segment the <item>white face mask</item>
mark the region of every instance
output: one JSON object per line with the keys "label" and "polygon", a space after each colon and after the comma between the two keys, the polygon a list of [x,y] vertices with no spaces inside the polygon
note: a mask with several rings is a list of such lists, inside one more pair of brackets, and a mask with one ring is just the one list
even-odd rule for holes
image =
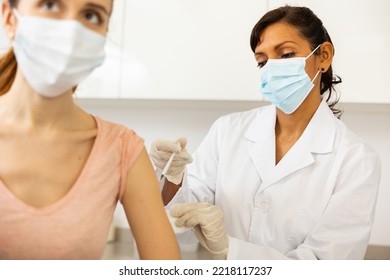
{"label": "white face mask", "polygon": [[18,65],[26,79],[32,88],[41,95],[45,97],[56,97],[68,91],[78,84],[84,79],[97,67],[103,63],[105,56],[104,49],[106,38],[103,36],[86,28],[80,23],[74,20],[55,20],[46,18],[22,16],[15,10],[13,11],[18,20],[18,24],[13,45],[15,55]]}
{"label": "white face mask", "polygon": [[314,81],[321,71],[318,71],[312,81],[305,71],[306,61],[321,45],[319,45],[306,57],[299,57],[283,59],[269,59],[266,64],[261,70],[261,90],[266,99],[272,103],[286,114],[291,114],[300,106],[314,87]]}

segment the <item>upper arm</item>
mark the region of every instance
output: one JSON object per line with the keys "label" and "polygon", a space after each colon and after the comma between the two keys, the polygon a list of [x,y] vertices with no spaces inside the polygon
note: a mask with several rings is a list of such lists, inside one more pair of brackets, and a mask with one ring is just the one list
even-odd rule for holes
{"label": "upper arm", "polygon": [[180,258],[179,250],[174,233],[166,215],[160,193],[159,185],[150,160],[144,147],[141,153],[128,171],[124,192],[121,201],[124,207],[125,212],[139,251],[139,255],[141,259],[176,259]]}

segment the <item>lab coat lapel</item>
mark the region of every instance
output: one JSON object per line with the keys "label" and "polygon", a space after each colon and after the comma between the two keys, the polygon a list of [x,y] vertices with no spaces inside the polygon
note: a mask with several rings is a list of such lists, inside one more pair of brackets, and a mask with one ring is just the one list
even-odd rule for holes
{"label": "lab coat lapel", "polygon": [[273,105],[265,107],[259,110],[252,124],[248,129],[244,137],[248,140],[248,147],[247,149],[248,155],[256,169],[259,175],[262,180],[267,177],[267,173],[268,175],[274,167],[275,163],[275,140],[274,131],[276,116],[275,108]]}
{"label": "lab coat lapel", "polygon": [[315,161],[311,152],[305,139],[300,138],[277,165],[273,168],[263,180],[260,190],[261,191],[271,186],[284,178],[297,171],[311,164]]}
{"label": "lab coat lapel", "polygon": [[300,138],[283,158],[275,167],[263,181],[263,183],[260,188],[261,191],[269,187],[295,172],[312,164],[315,163],[314,154],[326,154],[332,152],[334,142],[336,127],[335,122],[337,121],[328,106],[325,100],[323,100]]}
{"label": "lab coat lapel", "polygon": [[[248,149],[249,155],[261,178],[262,182],[259,192],[269,187],[293,173],[314,163],[315,161],[313,154],[324,154],[332,152],[336,128],[335,123],[335,118],[325,101],[322,101],[316,112],[300,138],[279,163],[275,167],[275,137],[274,130],[276,118],[275,108],[269,107],[263,114],[259,114],[258,118],[253,124],[245,136],[252,141]],[[264,129],[260,134],[254,132]]]}

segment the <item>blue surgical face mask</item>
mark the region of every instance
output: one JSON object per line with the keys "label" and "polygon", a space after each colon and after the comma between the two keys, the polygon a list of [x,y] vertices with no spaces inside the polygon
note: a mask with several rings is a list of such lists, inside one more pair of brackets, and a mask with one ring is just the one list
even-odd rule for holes
{"label": "blue surgical face mask", "polygon": [[301,105],[314,86],[313,82],[317,77],[320,72],[319,70],[311,81],[305,70],[306,61],[320,46],[319,44],[307,57],[300,57],[284,59],[269,59],[264,67],[261,68],[260,77],[261,75],[261,90],[265,98],[272,103],[286,114],[291,114]]}

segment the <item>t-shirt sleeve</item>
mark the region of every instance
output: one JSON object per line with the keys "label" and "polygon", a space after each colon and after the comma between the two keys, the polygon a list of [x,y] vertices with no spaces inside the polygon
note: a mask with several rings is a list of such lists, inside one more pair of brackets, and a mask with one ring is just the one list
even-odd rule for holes
{"label": "t-shirt sleeve", "polygon": [[124,132],[122,142],[123,146],[122,150],[121,173],[121,178],[119,194],[119,200],[121,201],[125,189],[127,177],[127,173],[141,153],[144,147],[144,139],[137,135],[135,131],[129,129]]}

